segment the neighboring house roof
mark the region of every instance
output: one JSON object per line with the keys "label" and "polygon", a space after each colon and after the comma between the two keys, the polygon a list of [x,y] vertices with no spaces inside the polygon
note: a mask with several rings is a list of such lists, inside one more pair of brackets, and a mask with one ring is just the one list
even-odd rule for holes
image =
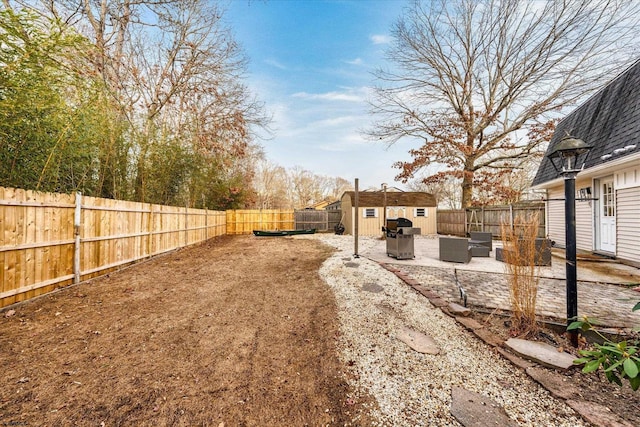
{"label": "neighboring house roof", "polygon": [[[585,170],[609,162],[618,160],[624,156],[640,152],[640,61],[637,62],[589,99],[559,123],[550,142],[546,154],[552,152],[561,139],[568,134],[573,137],[581,139],[587,144],[594,148],[589,152],[584,166]],[[545,156],[542,161],[531,186],[535,186],[558,178],[558,173],[554,168],[549,159]],[[623,151],[619,150],[634,144],[637,146]]]}
{"label": "neighboring house roof", "polygon": [[[387,192],[387,206],[400,206],[423,207],[436,207],[436,202],[435,197],[431,194],[423,192]],[[369,192],[359,192],[358,203],[359,207],[379,207],[384,205],[384,192],[379,191],[375,192],[367,191]],[[355,196],[355,191],[348,191],[343,194],[342,199],[346,195],[350,197],[353,204]]]}
{"label": "neighboring house roof", "polygon": [[330,204],[330,201],[326,200],[322,200],[324,201],[317,202],[306,208],[304,209],[309,209],[322,210],[328,205]]}

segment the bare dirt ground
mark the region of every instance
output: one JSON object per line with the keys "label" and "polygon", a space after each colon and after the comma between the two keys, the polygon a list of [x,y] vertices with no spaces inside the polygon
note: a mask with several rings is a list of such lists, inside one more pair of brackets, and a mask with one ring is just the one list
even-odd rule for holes
{"label": "bare dirt ground", "polygon": [[[311,239],[227,237],[176,252],[18,306],[0,313],[0,426],[109,426],[128,425],[178,426],[373,425],[368,411],[375,406],[372,397],[355,393],[347,384],[349,367],[339,360],[337,344],[339,335],[334,295],[317,274],[322,263],[332,252]],[[576,369],[566,374],[567,385],[584,399],[605,405],[632,425],[640,425],[640,393],[609,384],[603,375],[584,375]],[[489,322],[493,331],[505,339],[509,336],[509,325],[500,316],[477,316],[477,320]],[[565,345],[562,336],[546,330],[550,342]]]}
{"label": "bare dirt ground", "polygon": [[318,268],[331,252],[312,241],[245,236],[225,238],[175,252],[18,306],[12,315],[5,309],[0,320],[0,425],[56,426],[61,425],[103,426],[136,425],[170,426],[371,425],[364,404],[371,406],[371,398],[355,395],[348,386],[337,351],[338,328],[334,296],[318,275]]}

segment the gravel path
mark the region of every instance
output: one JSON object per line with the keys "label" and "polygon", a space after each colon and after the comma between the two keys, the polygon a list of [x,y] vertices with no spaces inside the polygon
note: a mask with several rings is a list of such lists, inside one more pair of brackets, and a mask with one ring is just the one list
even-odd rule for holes
{"label": "gravel path", "polygon": [[[511,419],[524,426],[568,426],[575,427],[587,425],[566,405],[552,396],[520,370],[494,352],[490,347],[480,341],[391,273],[366,258],[353,258],[353,241],[349,236],[315,235],[317,239],[339,250],[323,264],[320,274],[335,293],[339,312],[341,356],[353,374],[352,386],[375,397],[378,405],[373,414],[380,426],[460,426],[450,413],[452,387],[462,387],[482,394],[502,405]],[[428,334],[437,342],[441,350],[439,355],[426,355],[415,352],[396,338],[397,331],[404,326]],[[376,243],[373,239],[361,238],[359,252]]]}

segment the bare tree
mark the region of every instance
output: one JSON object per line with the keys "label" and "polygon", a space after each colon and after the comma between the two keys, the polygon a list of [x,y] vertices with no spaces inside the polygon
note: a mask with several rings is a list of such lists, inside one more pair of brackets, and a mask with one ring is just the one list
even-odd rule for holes
{"label": "bare tree", "polygon": [[256,177],[254,181],[254,186],[256,194],[256,202],[254,206],[260,209],[277,209],[292,208],[289,202],[288,193],[288,180],[287,173],[284,167],[275,164],[263,158],[258,164],[256,168]]}
{"label": "bare tree", "polygon": [[427,178],[425,182],[438,182],[448,175],[457,178],[462,186],[462,207],[471,206],[475,188],[482,181],[497,189],[503,177],[535,155],[540,156],[554,128],[554,121],[563,107],[574,105],[635,59],[638,48],[635,25],[640,7],[640,2],[629,0],[570,0],[556,1],[502,0],[431,0],[426,2],[414,1],[393,29],[394,43],[387,55],[396,68],[392,70],[380,70],[376,73],[380,83],[371,109],[377,119],[367,134],[374,140],[392,144],[403,138],[415,139],[422,146],[410,151],[414,160],[395,164],[400,170],[398,177],[405,182],[424,166],[438,163],[444,170]]}
{"label": "bare tree", "polygon": [[262,104],[256,101],[242,82],[247,60],[223,20],[223,11],[217,2],[202,0],[44,0],[35,1],[25,2],[39,5],[39,10],[72,25],[94,43],[95,48],[91,53],[92,73],[100,77],[120,114],[119,119],[124,130],[133,197],[137,200],[170,202],[166,198],[180,197],[186,200],[200,200],[200,194],[187,194],[191,188],[202,188],[202,183],[193,183],[196,179],[220,180],[230,176],[250,176],[237,169],[245,166],[240,159],[255,153],[253,127],[266,127],[269,121],[264,112]]}
{"label": "bare tree", "polygon": [[425,182],[426,180],[424,176],[420,176],[414,180],[406,182],[410,191],[416,191],[425,192],[433,195],[439,208],[446,209],[459,209],[460,205],[460,184],[453,176],[443,177],[443,181],[437,182]]}

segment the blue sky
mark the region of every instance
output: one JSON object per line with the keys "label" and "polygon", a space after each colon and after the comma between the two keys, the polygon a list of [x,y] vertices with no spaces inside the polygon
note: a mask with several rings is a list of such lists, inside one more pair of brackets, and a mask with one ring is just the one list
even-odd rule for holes
{"label": "blue sky", "polygon": [[371,72],[380,66],[385,66],[384,52],[389,46],[391,25],[397,20],[407,2],[403,0],[231,0],[225,17],[250,60],[246,84],[266,105],[267,110],[273,117],[274,138],[261,142],[270,161],[287,168],[300,166],[317,174],[349,179],[359,178],[360,188],[379,187],[382,182],[401,187],[394,179],[398,170],[391,167],[394,161],[410,159],[407,151],[413,146],[408,142],[402,142],[388,148],[383,144],[366,141],[360,132],[372,123],[366,100],[370,97],[370,88],[375,82]]}

